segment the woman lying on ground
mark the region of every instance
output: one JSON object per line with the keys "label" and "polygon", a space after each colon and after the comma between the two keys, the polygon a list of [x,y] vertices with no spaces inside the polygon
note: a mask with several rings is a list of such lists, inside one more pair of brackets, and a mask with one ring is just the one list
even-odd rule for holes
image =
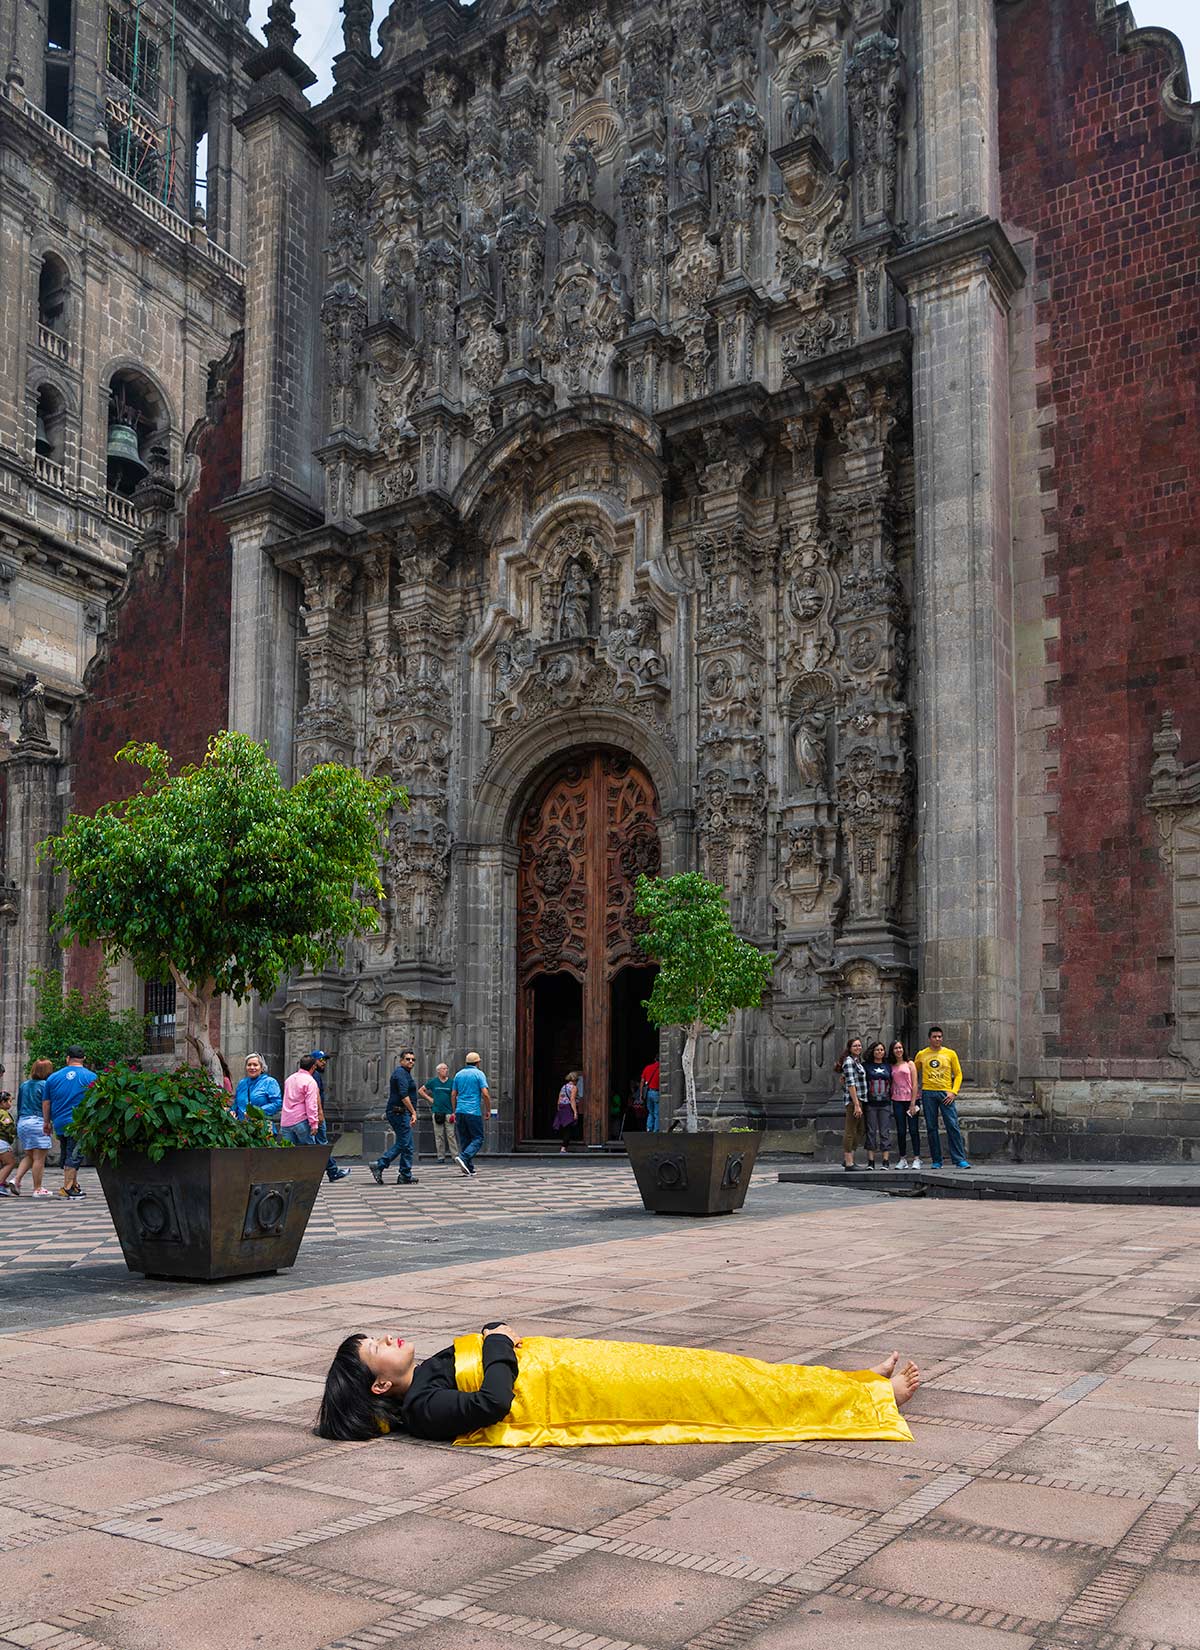
{"label": "woman lying on ground", "polygon": [[516,1336],[506,1324],[494,1323],[417,1364],[413,1345],[398,1337],[354,1334],[342,1341],[328,1374],[315,1433],[335,1440],[358,1440],[397,1430],[418,1438],[485,1446],[794,1441],[845,1439],[911,1441],[913,1435],[899,1413],[921,1381],[916,1365],[893,1354],[878,1368],[853,1372],[768,1362],[720,1352],[634,1343]]}

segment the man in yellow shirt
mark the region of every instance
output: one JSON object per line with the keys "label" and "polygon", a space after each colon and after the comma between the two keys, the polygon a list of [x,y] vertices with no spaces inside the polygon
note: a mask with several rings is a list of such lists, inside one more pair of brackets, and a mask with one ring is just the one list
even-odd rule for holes
{"label": "man in yellow shirt", "polygon": [[913,1057],[919,1078],[931,1165],[935,1170],[942,1167],[942,1151],[939,1127],[939,1114],[944,1123],[952,1157],[958,1168],[970,1168],[957,1116],[956,1096],[962,1082],[962,1071],[956,1051],[944,1046],[944,1031],[939,1025],[929,1027],[928,1044]]}

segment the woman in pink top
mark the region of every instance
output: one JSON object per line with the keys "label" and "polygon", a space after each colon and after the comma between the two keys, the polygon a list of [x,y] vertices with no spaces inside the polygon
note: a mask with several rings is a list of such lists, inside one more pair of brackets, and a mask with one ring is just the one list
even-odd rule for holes
{"label": "woman in pink top", "polygon": [[[889,1058],[892,1068],[892,1100],[899,1154],[896,1169],[921,1168],[918,1114],[919,1076],[914,1062],[907,1058],[903,1042],[898,1039],[893,1042],[889,1051]],[[913,1151],[911,1165],[905,1155],[906,1129],[911,1136]]]}
{"label": "woman in pink top", "polygon": [[316,1062],[309,1054],[299,1060],[299,1069],[288,1077],[284,1085],[280,1121],[282,1137],[294,1144],[313,1144],[319,1121],[319,1089],[311,1073]]}

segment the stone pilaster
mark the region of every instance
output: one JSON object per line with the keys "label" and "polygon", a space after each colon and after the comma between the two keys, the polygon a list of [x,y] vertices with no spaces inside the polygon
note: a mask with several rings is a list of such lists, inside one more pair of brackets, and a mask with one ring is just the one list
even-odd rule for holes
{"label": "stone pilaster", "polygon": [[49,926],[52,907],[53,878],[48,868],[37,864],[36,847],[59,829],[60,809],[57,791],[61,765],[58,755],[49,744],[21,741],[4,762],[7,790],[7,803],[0,886],[0,1061],[7,1067],[8,1085],[14,1092],[27,1055],[23,1032],[32,1019],[34,1006],[34,972],[54,967],[59,961],[58,947],[52,942]]}
{"label": "stone pilaster", "polygon": [[890,268],[909,300],[913,338],[913,413],[917,483],[915,609],[917,657],[920,1021],[944,1021],[948,1041],[958,1049],[971,1086],[989,1090],[1016,1077],[1017,1030],[1014,750],[1008,393],[1008,304],[1024,271],[998,223],[985,222],[929,240],[892,261]]}

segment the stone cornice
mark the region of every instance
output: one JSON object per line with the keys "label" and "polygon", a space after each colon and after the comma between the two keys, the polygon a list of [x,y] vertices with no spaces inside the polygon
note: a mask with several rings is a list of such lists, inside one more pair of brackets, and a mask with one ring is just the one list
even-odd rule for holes
{"label": "stone cornice", "polygon": [[1000,223],[995,218],[980,218],[942,233],[911,244],[888,260],[887,267],[892,279],[906,296],[920,295],[954,283],[975,272],[986,273],[998,297],[1006,306],[1025,281],[1025,268]]}
{"label": "stone cornice", "polygon": [[233,530],[253,521],[264,521],[281,529],[281,536],[293,537],[322,525],[321,513],[291,489],[268,478],[253,481],[213,508],[211,512]]}

